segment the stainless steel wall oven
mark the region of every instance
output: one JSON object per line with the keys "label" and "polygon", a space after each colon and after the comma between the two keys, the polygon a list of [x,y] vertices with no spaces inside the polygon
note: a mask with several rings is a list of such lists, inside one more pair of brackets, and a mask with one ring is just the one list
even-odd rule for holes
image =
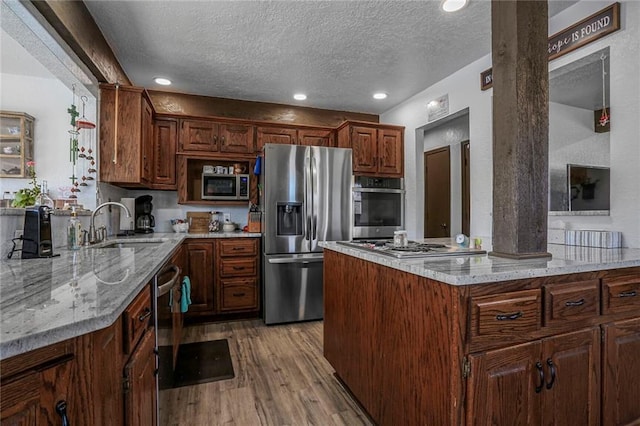
{"label": "stainless steel wall oven", "polygon": [[392,238],[394,231],[404,229],[405,192],[404,187],[404,182],[402,178],[393,178],[354,176],[352,182],[353,204],[353,239],[372,238]]}

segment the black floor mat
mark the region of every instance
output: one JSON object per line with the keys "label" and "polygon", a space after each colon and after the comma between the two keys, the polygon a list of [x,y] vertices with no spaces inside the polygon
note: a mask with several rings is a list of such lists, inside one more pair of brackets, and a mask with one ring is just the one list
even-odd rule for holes
{"label": "black floor mat", "polygon": [[162,373],[171,371],[171,346],[159,346],[159,354],[161,364],[159,382],[159,386],[161,390],[204,383],[233,378],[234,372],[227,340],[223,339],[211,341],[185,344],[181,344],[178,350],[176,367],[173,376]]}

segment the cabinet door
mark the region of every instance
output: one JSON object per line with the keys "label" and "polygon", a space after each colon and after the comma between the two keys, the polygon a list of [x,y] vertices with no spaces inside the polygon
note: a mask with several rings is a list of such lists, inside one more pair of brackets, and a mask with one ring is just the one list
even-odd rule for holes
{"label": "cabinet door", "polygon": [[233,153],[252,154],[254,151],[254,127],[249,125],[221,124],[219,127],[219,133],[220,141],[219,148],[220,152]]}
{"label": "cabinet door", "polygon": [[152,180],[154,189],[161,189],[176,190],[176,158],[177,136],[177,125],[175,121],[169,120],[157,120],[155,123],[155,133],[153,149],[153,176]]}
{"label": "cabinet door", "polygon": [[187,245],[187,262],[186,262],[191,285],[191,299],[192,303],[189,307],[188,316],[191,312],[195,314],[202,313],[214,313],[213,283],[214,279],[213,272],[213,242],[189,242]]}
{"label": "cabinet door", "polygon": [[537,341],[503,349],[490,351],[469,357],[471,364],[471,373],[468,389],[467,424],[472,425],[536,425],[541,423],[541,393],[544,387],[540,388],[541,380],[540,372],[543,368],[541,364],[535,365],[540,361],[541,342]]}
{"label": "cabinet door", "polygon": [[2,392],[0,395],[0,424],[10,426],[25,426],[38,424],[39,400],[40,384],[39,374],[34,372],[11,383],[2,385]]}
{"label": "cabinet door", "polygon": [[300,145],[310,146],[331,147],[335,147],[335,138],[333,130],[307,130],[303,129],[298,131],[298,138],[297,143]]}
{"label": "cabinet door", "polygon": [[403,176],[403,144],[402,131],[395,129],[378,129],[377,133],[378,143],[378,173],[380,174],[394,176]]}
{"label": "cabinet door", "polygon": [[354,126],[351,130],[351,137],[353,152],[353,173],[373,173],[377,172],[377,134],[375,128]]}
{"label": "cabinet door", "polygon": [[599,326],[589,329],[545,339],[543,343],[543,362],[545,370],[546,384],[543,393],[543,425],[597,425],[600,421],[600,333]]}
{"label": "cabinet door", "polygon": [[603,425],[627,425],[640,423],[640,317],[632,320],[621,321],[603,326],[604,337],[603,366]]}
{"label": "cabinet door", "polygon": [[182,151],[200,151],[213,152],[218,151],[218,124],[212,121],[198,120],[183,120],[181,125],[180,142],[180,147]]}
{"label": "cabinet door", "polygon": [[153,112],[150,104],[145,97],[142,97],[142,120],[141,129],[142,133],[141,137],[142,153],[142,164],[141,168],[142,172],[141,177],[142,181],[148,182],[152,182],[153,176],[153,147],[154,143],[153,138],[154,133],[153,120]]}
{"label": "cabinet door", "polygon": [[149,330],[130,358],[124,369],[125,391],[125,421],[126,425],[147,425],[151,426],[156,424],[156,403],[157,399],[156,390],[156,380],[155,371],[156,365],[155,358],[155,338],[153,330]]}
{"label": "cabinet door", "polygon": [[297,131],[296,129],[273,127],[257,127],[257,149],[260,153],[266,143],[281,144],[295,144]]}

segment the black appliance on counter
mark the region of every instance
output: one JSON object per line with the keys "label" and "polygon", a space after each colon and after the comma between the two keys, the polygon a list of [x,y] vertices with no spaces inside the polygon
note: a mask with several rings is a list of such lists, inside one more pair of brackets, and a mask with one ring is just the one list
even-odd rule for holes
{"label": "black appliance on counter", "polygon": [[51,221],[51,209],[46,206],[31,207],[26,209],[25,214],[24,230],[23,230],[21,258],[24,259],[53,257]]}
{"label": "black appliance on counter", "polygon": [[151,214],[153,207],[152,202],[152,196],[146,195],[135,198],[135,233],[154,233],[153,227],[155,226],[155,217]]}

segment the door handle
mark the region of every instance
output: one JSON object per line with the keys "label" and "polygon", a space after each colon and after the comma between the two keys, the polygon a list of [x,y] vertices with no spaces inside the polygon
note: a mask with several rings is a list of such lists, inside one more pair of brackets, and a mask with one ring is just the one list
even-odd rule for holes
{"label": "door handle", "polygon": [[294,263],[303,264],[318,263],[323,262],[323,257],[315,257],[311,258],[289,258],[273,259],[269,259],[267,263],[274,264],[296,264]]}
{"label": "door handle", "polygon": [[56,412],[60,415],[62,422],[62,426],[70,426],[70,424],[67,413],[67,404],[65,400],[61,400],[56,403],[55,408]]}
{"label": "door handle", "polygon": [[538,372],[539,378],[539,382],[535,389],[535,393],[540,393],[545,383],[543,366],[541,362],[538,361],[535,365],[536,368]]}
{"label": "door handle", "polygon": [[556,377],[556,368],[551,358],[548,358],[546,362],[550,369],[551,379],[546,385],[546,389],[549,390],[553,387]]}

